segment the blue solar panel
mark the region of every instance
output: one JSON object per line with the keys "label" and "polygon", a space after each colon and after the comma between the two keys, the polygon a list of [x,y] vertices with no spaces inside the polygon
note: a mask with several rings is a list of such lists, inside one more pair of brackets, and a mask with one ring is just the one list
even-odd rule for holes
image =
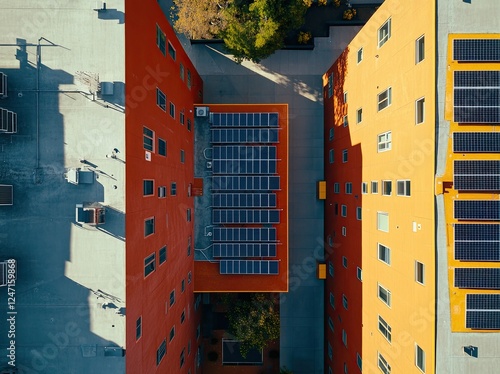
{"label": "blue solar panel", "polygon": [[278,133],[278,129],[272,128],[261,128],[257,129],[253,128],[217,128],[211,130],[212,139],[212,143],[250,143],[254,144],[265,143],[279,143]]}
{"label": "blue solar panel", "polygon": [[216,227],[213,229],[213,233],[212,240],[215,242],[234,242],[232,241],[241,242],[273,242],[277,240],[276,232],[276,228],[272,227],[251,228],[241,227],[233,227],[229,228],[223,227]]}
{"label": "blue solar panel", "polygon": [[466,328],[477,329],[500,329],[500,294],[466,294]]}
{"label": "blue solar panel", "polygon": [[500,310],[500,294],[466,294],[466,309],[479,310]]}
{"label": "blue solar panel", "polygon": [[280,176],[226,176],[213,176],[212,181],[211,190],[216,191],[265,191],[280,190]]}
{"label": "blue solar panel", "polygon": [[453,135],[453,151],[457,153],[500,153],[500,132],[455,132]]}
{"label": "blue solar panel", "polygon": [[453,42],[453,59],[462,62],[491,62],[500,61],[500,39],[455,39]]}
{"label": "blue solar panel", "polygon": [[213,224],[251,224],[255,223],[270,224],[280,223],[280,211],[276,209],[263,210],[251,209],[213,209]]}
{"label": "blue solar panel", "polygon": [[496,224],[454,224],[454,251],[456,260],[465,261],[500,261],[500,225]]}
{"label": "blue solar panel", "polygon": [[210,122],[213,127],[279,127],[278,113],[210,113]]}
{"label": "blue solar panel", "polygon": [[473,289],[500,289],[500,268],[455,268],[455,273],[454,286],[458,288]]}
{"label": "blue solar panel", "polygon": [[500,160],[454,160],[454,188],[461,191],[495,191],[500,190]]}
{"label": "blue solar panel", "polygon": [[454,200],[454,218],[461,220],[500,220],[500,201],[496,200]]}
{"label": "blue solar panel", "polygon": [[213,174],[277,174],[277,164],[276,160],[257,160],[253,161],[249,160],[212,160],[212,170]]}
{"label": "blue solar panel", "polygon": [[220,260],[220,274],[253,274],[270,275],[274,275],[279,274],[279,261],[240,260]]}
{"label": "blue solar panel", "polygon": [[213,193],[212,196],[212,207],[223,207],[246,208],[271,208],[276,207],[277,200],[276,199],[276,194],[272,193],[268,194],[264,193]]}
{"label": "blue solar panel", "polygon": [[213,256],[216,257],[276,257],[277,249],[277,243],[213,243]]}

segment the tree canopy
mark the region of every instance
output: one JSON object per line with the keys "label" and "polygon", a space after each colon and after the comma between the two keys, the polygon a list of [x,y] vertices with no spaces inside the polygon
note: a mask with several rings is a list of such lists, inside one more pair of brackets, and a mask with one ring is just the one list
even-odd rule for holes
{"label": "tree canopy", "polygon": [[184,33],[191,38],[222,38],[226,47],[234,56],[236,61],[240,62],[245,59],[257,62],[269,56],[283,46],[284,39],[290,31],[299,27],[303,24],[308,4],[307,0],[188,0],[174,0],[177,10],[174,26],[178,32]]}

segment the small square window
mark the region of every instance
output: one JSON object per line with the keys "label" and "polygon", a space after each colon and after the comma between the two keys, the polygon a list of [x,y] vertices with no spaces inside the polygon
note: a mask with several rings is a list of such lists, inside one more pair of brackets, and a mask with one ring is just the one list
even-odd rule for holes
{"label": "small square window", "polygon": [[149,196],[154,195],[154,180],[143,180],[143,196]]}
{"label": "small square window", "polygon": [[153,131],[146,127],[143,127],[143,148],[147,150],[153,152],[154,148],[154,131]]}
{"label": "small square window", "polygon": [[157,106],[158,106],[164,111],[166,111],[166,96],[158,87],[157,90]]}
{"label": "small square window", "polygon": [[358,280],[362,281],[362,269],[359,267],[357,267],[357,276]]}
{"label": "small square window", "polygon": [[161,198],[165,198],[166,196],[166,186],[159,186],[158,189],[158,197]]}
{"label": "small square window", "polygon": [[348,92],[344,92],[343,95],[343,101],[345,105],[348,101]]}
{"label": "small square window", "polygon": [[333,127],[329,129],[329,139],[331,142],[334,138],[334,129]]}
{"label": "small square window", "polygon": [[166,156],[167,154],[167,144],[165,140],[160,138],[158,138],[158,154],[162,156]]}
{"label": "small square window", "polygon": [[372,194],[378,194],[378,181],[371,181],[371,190]]}
{"label": "small square window", "polygon": [[171,117],[175,119],[175,105],[171,102],[169,102],[169,113]]}
{"label": "small square window", "polygon": [[415,278],[416,282],[422,284],[422,285],[425,284],[425,266],[423,263],[416,261],[415,262]]}
{"label": "small square window", "polygon": [[416,344],[415,355],[415,364],[424,374],[425,372],[425,352],[420,346]]}
{"label": "small square window", "polygon": [[384,180],[383,182],[382,180],[382,195],[386,196],[390,196],[392,193],[392,181],[388,180]]}
{"label": "small square window", "polygon": [[366,182],[362,182],[361,185],[361,190],[362,194],[367,194],[368,192],[368,183]]}
{"label": "small square window", "polygon": [[182,148],[180,151],[180,162],[183,163],[185,162],[185,152]]}
{"label": "small square window", "polygon": [[347,206],[345,205],[341,205],[341,216],[343,217],[347,217]]}
{"label": "small square window", "polygon": [[398,180],[397,183],[397,195],[400,196],[411,196],[411,181],[409,180]]}
{"label": "small square window", "polygon": [[380,28],[378,31],[378,46],[379,48],[383,45],[390,39],[391,35],[391,19],[388,19]]}
{"label": "small square window", "polygon": [[334,193],[338,194],[339,192],[340,194],[340,185],[337,181],[335,184],[334,182]]}
{"label": "small square window", "polygon": [[386,108],[392,104],[392,88],[390,87],[379,94],[378,95],[378,111],[380,111]]}
{"label": "small square window", "polygon": [[155,233],[155,219],[153,216],[152,218],[146,219],[144,222],[144,236],[146,237]]}
{"label": "small square window", "polygon": [[169,335],[169,342],[170,342],[174,339],[175,335],[175,324],[171,329]]}
{"label": "small square window", "polygon": [[343,117],[343,127],[348,127],[348,116],[346,115],[344,116]]}
{"label": "small square window", "polygon": [[160,265],[167,261],[167,246],[163,246],[159,251],[159,263]]}
{"label": "small square window", "polygon": [[166,55],[166,35],[161,29],[158,25],[156,25],[157,31],[156,39],[156,43],[163,55]]}
{"label": "small square window", "polygon": [[347,311],[348,309],[348,302],[347,297],[343,294],[342,298],[343,302],[343,306]]}
{"label": "small square window", "polygon": [[362,207],[357,207],[356,210],[356,216],[357,220],[362,220]]}
{"label": "small square window", "polygon": [[335,150],[331,149],[329,151],[329,162],[330,164],[334,163],[334,151]]}
{"label": "small square window", "polygon": [[171,182],[171,193],[170,191],[171,196],[176,196],[176,182]]}
{"label": "small square window", "polygon": [[170,307],[174,305],[175,301],[175,289],[171,291],[169,298],[169,305]]}
{"label": "small square window", "polygon": [[359,64],[363,59],[363,48],[359,48],[361,49],[358,49],[357,54],[357,63]]}
{"label": "small square window", "polygon": [[156,263],[155,259],[156,257],[155,253],[154,253],[149,256],[145,258],[144,263],[144,277],[146,277],[150,274],[155,271]]}
{"label": "small square window", "polygon": [[425,38],[426,37],[422,36],[416,40],[415,47],[415,63],[417,64],[425,59]]}
{"label": "small square window", "polygon": [[392,264],[391,263],[391,253],[390,248],[382,244],[378,243],[378,259],[388,265]]}
{"label": "small square window", "polygon": [[168,52],[170,56],[171,56],[173,60],[176,60],[176,52],[171,43],[169,41],[168,44]]}
{"label": "small square window", "polygon": [[389,217],[388,213],[384,212],[377,212],[377,229],[380,230],[378,231],[389,232]]}
{"label": "small square window", "polygon": [[136,320],[136,341],[140,339],[142,335],[142,316]]}
{"label": "small square window", "polygon": [[348,150],[346,149],[345,148],[342,152],[342,162],[344,163],[348,162]]}
{"label": "small square window", "polygon": [[363,118],[362,119],[362,115],[363,113],[362,108],[358,108],[360,109],[357,109],[356,114],[356,120],[358,124],[361,123]]}
{"label": "small square window", "polygon": [[421,98],[415,101],[415,122],[417,125],[423,123],[425,119],[425,98]]}
{"label": "small square window", "polygon": [[377,148],[378,152],[383,152],[391,150],[392,146],[392,135],[390,131],[377,135],[378,144]]}
{"label": "small square window", "polygon": [[342,263],[344,268],[347,268],[348,266],[348,262],[347,257],[343,256],[342,259]]}

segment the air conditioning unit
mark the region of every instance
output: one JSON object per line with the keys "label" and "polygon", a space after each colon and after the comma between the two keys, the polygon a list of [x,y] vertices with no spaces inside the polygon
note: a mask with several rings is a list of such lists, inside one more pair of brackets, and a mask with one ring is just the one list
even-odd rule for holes
{"label": "air conditioning unit", "polygon": [[147,151],[145,151],[145,160],[147,161],[151,161],[151,152]]}
{"label": "air conditioning unit", "polygon": [[207,117],[208,115],[209,108],[207,107],[196,107],[195,110],[196,116],[199,117]]}
{"label": "air conditioning unit", "polygon": [[207,161],[206,165],[207,169],[212,169],[212,161]]}

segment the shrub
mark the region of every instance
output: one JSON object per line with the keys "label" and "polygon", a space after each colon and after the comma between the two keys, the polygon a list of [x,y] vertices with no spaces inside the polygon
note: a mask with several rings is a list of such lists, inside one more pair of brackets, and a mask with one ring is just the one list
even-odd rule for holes
{"label": "shrub", "polygon": [[298,43],[301,44],[306,44],[312,39],[312,35],[311,32],[306,32],[300,31],[298,37]]}

